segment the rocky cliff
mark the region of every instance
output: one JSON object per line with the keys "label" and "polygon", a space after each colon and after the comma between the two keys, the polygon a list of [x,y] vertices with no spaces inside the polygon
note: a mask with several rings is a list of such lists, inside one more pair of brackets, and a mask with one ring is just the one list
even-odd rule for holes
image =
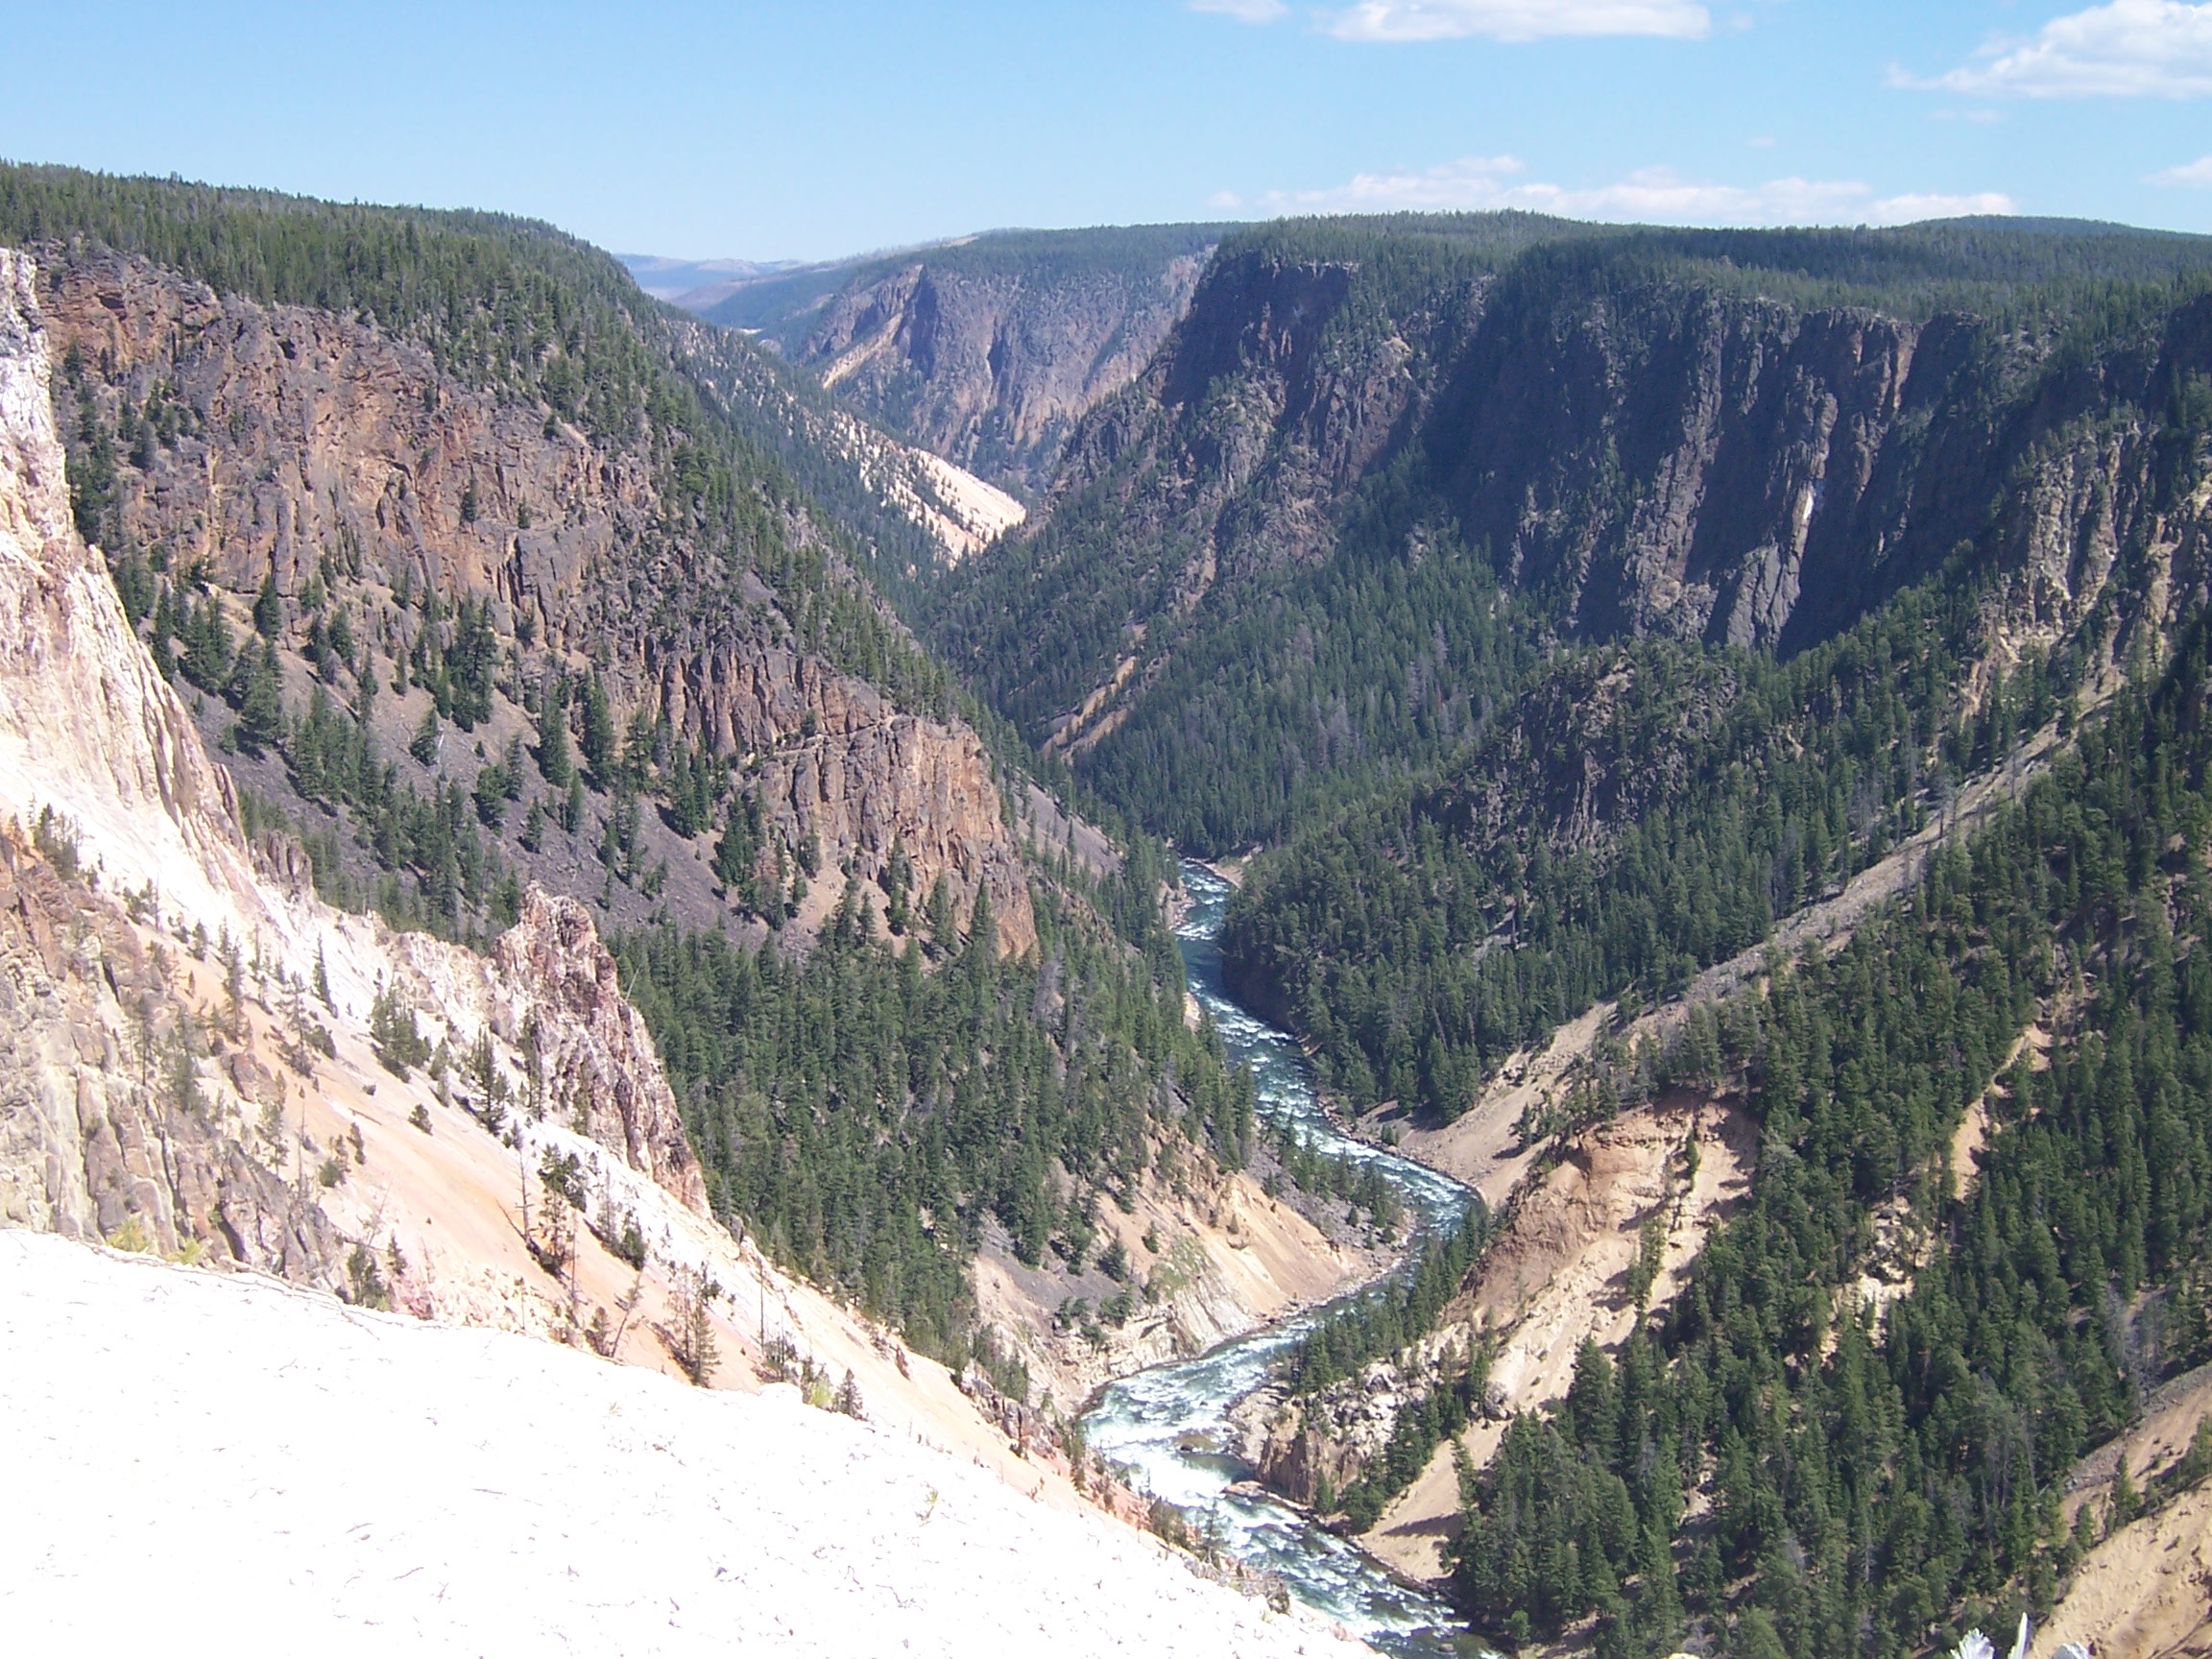
{"label": "rocky cliff", "polygon": [[[789,319],[768,319],[792,359],[860,412],[907,441],[1022,493],[1040,493],[1051,480],[1062,442],[1081,416],[1138,376],[1189,304],[1218,228],[1185,226],[1065,232],[1004,232],[860,266],[825,301],[811,288],[794,289],[805,306]],[[744,316],[759,315],[759,296],[753,295]]]}
{"label": "rocky cliff", "polygon": [[[517,924],[482,953],[330,908],[310,890],[297,845],[267,831],[251,847],[239,825],[243,797],[204,746],[184,704],[132,631],[101,555],[75,534],[48,368],[65,350],[43,326],[33,262],[0,250],[0,594],[10,620],[0,685],[0,1223],[222,1269],[247,1268],[424,1319],[527,1333],[719,1385],[753,1387],[804,1358],[806,1376],[844,1375],[892,1433],[950,1448],[1063,1506],[1082,1502],[1048,1446],[1014,1450],[946,1372],[740,1244],[705,1214],[703,1182],[661,1064],[584,905],[535,888],[521,894]],[[680,1336],[687,1319],[704,1319],[719,1368]]]}
{"label": "rocky cliff", "polygon": [[[956,573],[928,608],[931,638],[1033,734],[1068,746],[1108,789],[1126,795],[1194,741],[1174,716],[1229,662],[1260,666],[1267,695],[1315,703],[1291,769],[1331,769],[1340,753],[1402,744],[1372,699],[1480,693],[1479,640],[1459,638],[1442,674],[1398,684],[1426,629],[1345,611],[1430,582],[1436,556],[1464,545],[1497,594],[1455,589],[1474,608],[1513,606],[1538,633],[1599,640],[1651,635],[1792,653],[1832,636],[1911,583],[1956,565],[1960,581],[1995,581],[1991,637],[2051,643],[2094,612],[2116,563],[2164,560],[2188,537],[2167,494],[2178,397],[2212,367],[2212,302],[2120,232],[2065,252],[2143,283],[2125,317],[2050,276],[2044,288],[1969,280],[1970,267],[1904,232],[1817,245],[1737,236],[1728,259],[1653,232],[1599,237],[1580,227],[1508,247],[1474,220],[1463,226],[1281,228],[1232,239],[1210,264],[1190,309],[1141,378],[1076,426],[1046,509],[996,554]],[[1918,284],[1860,280],[1859,258],[1922,262]],[[1351,649],[1384,655],[1309,691],[1315,665]],[[2062,269],[2049,238],[2023,234],[2018,259]],[[1299,607],[1326,613],[1334,639],[1295,635]],[[1824,260],[1855,278],[1810,281],[1791,262]],[[2157,258],[2206,263],[2203,250],[2158,245]],[[2123,617],[2152,585],[2131,572]],[[1347,725],[1332,737],[1328,703],[1341,694]],[[2162,619],[2188,586],[2154,596]]]}
{"label": "rocky cliff", "polygon": [[[266,825],[251,844],[240,823],[257,808],[210,757],[181,695],[133,629],[102,554],[76,534],[47,366],[67,350],[43,327],[33,263],[0,252],[0,588],[11,620],[0,702],[0,1223],[200,1264],[275,1274],[371,1308],[533,1334],[721,1387],[796,1378],[818,1404],[839,1399],[902,1441],[928,1442],[1019,1483],[1024,1499],[1079,1505],[1096,1483],[1056,1451],[1054,1425],[907,1349],[893,1334],[791,1277],[707,1215],[703,1176],[661,1060],[585,905],[532,885],[517,896],[516,923],[480,951],[332,908],[318,898],[299,844]],[[833,772],[842,738],[877,726],[884,742],[927,744],[931,732],[834,681],[792,691],[787,714],[830,713],[778,786],[814,808],[857,798]],[[1251,1226],[1250,1255],[1284,1255],[1239,1276],[1235,1258],[1207,1287],[1212,1309],[1240,1322],[1300,1288],[1268,1281],[1303,1270],[1333,1286],[1341,1262],[1306,1233]],[[1039,796],[1027,815],[1079,859],[1104,855]],[[824,671],[802,658],[768,670],[751,707],[778,707],[772,688]],[[934,846],[923,818],[891,814],[884,827],[924,859]],[[80,335],[74,393],[102,396]],[[964,807],[998,817],[979,769]],[[227,460],[197,450],[204,473],[226,478]]]}
{"label": "rocky cliff", "polygon": [[129,623],[100,555],[76,535],[48,390],[51,352],[31,259],[0,250],[0,596],[11,621],[0,671],[0,875],[12,1058],[0,1113],[0,1183],[8,1223],[239,1263],[336,1286],[349,1232],[332,1222],[325,1190],[303,1180],[308,1099],[329,1087],[320,1069],[344,1064],[326,1021],[359,1034],[377,993],[393,991],[460,1040],[474,1009],[453,991],[472,981],[497,995],[508,1042],[530,1041],[543,1069],[563,1081],[575,1128],[693,1208],[703,1208],[703,1185],[663,1076],[585,911],[534,891],[491,965],[454,948],[330,912],[293,875],[298,852],[276,838],[250,849],[237,823],[237,795]]}
{"label": "rocky cliff", "polygon": [[[534,708],[550,674],[578,687],[568,721],[580,743],[583,681],[604,678],[617,727],[636,715],[646,723],[647,790],[682,743],[716,765],[715,792],[752,798],[765,826],[759,869],[846,865],[865,883],[879,878],[901,839],[922,891],[944,876],[963,915],[977,891],[988,892],[1008,950],[1033,940],[1025,869],[1001,809],[994,765],[959,722],[901,709],[878,686],[835,665],[819,645],[832,606],[872,604],[793,502],[771,505],[781,534],[843,598],[786,600],[750,570],[728,604],[698,517],[668,498],[670,469],[652,445],[595,439],[547,407],[466,384],[423,348],[364,317],[222,297],[138,259],[86,253],[57,258],[40,294],[66,371],[58,396],[79,454],[78,516],[154,587],[209,594],[240,634],[265,581],[282,613],[270,631],[289,704],[341,698],[402,778],[469,786],[482,770],[450,742],[431,762],[402,757],[439,698],[423,677],[424,644],[449,651],[463,608],[481,619],[498,661],[472,742],[484,762],[538,735]],[[525,846],[525,783],[554,788],[535,776],[508,780],[516,804],[487,828],[503,867],[601,902],[604,914],[636,924],[661,905],[698,924],[729,913],[709,863],[711,826],[674,830],[669,815],[589,803],[579,822]],[[291,763],[247,751],[237,764],[255,791],[309,825],[329,822]],[[344,838],[334,846],[356,885],[373,892],[383,874]],[[232,709],[200,698],[203,735],[214,743],[232,730]],[[611,867],[592,854],[611,830],[633,842]],[[327,644],[343,618],[344,649]]]}

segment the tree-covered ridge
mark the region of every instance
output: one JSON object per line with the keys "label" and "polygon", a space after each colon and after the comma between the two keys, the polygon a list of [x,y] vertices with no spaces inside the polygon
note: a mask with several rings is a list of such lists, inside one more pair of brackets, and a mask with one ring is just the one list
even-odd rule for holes
{"label": "tree-covered ridge", "polygon": [[829,267],[815,267],[754,281],[702,313],[709,322],[761,331],[788,353],[801,349],[824,304],[838,291],[862,288],[908,266],[922,264],[948,275],[1000,279],[1047,286],[1156,272],[1179,256],[1200,254],[1216,243],[1231,227],[1210,223],[1048,230],[1010,229],[990,231],[950,242],[892,252]]}
{"label": "tree-covered ridge", "polygon": [[2030,536],[2022,501],[2100,444],[2127,541],[2174,493],[2135,475],[2172,463],[2147,452],[2201,421],[2212,240],[2093,227],[1954,224],[1863,231],[1712,232],[1585,226],[1514,213],[1276,222],[1225,236],[1188,316],[1143,380],[1083,422],[1049,513],[919,597],[918,626],[939,654],[1034,741],[1071,736],[1075,771],[1157,830],[1208,854],[1283,840],[1319,810],[1440,762],[1466,736],[1404,718],[1405,679],[1431,643],[1401,624],[1407,596],[1465,637],[1467,614],[1487,607],[1489,642],[1421,677],[1445,699],[1509,701],[1557,640],[1665,634],[1802,652],[1937,572],[2016,572]]}
{"label": "tree-covered ridge", "polygon": [[1179,962],[1154,913],[1146,950],[1137,953],[1038,888],[1038,952],[1001,961],[982,902],[964,937],[941,891],[901,951],[876,937],[851,897],[805,960],[740,950],[720,934],[664,931],[633,936],[617,947],[626,989],[651,1026],[704,1165],[716,1215],[752,1232],[781,1261],[902,1327],[916,1345],[959,1365],[976,1335],[967,1268],[990,1223],[1003,1229],[1018,1259],[1036,1266],[1050,1253],[1075,1272],[1094,1248],[1100,1203],[1131,1203],[1149,1173],[1171,1180],[1179,1157],[1240,1166],[1254,1147],[1255,1120],[1250,1076],[1226,1068],[1216,1040],[1185,1024]]}
{"label": "tree-covered ridge", "polygon": [[1807,307],[1862,306],[1918,321],[1943,311],[1970,311],[2008,323],[2059,319],[2096,308],[2103,296],[2132,289],[2201,292],[2212,276],[2212,237],[2087,222],[1972,217],[1895,227],[1748,228],[1598,225],[1515,210],[1489,213],[1411,213],[1280,220],[1223,236],[1217,258],[1255,255],[1280,261],[1363,263],[1394,260],[1404,271],[1496,272],[1528,254],[1550,281],[1577,272],[1581,281],[1614,288],[1668,279],[1709,285]]}
{"label": "tree-covered ridge", "polygon": [[1790,661],[1661,641],[1574,654],[1562,660],[1483,740],[1433,780],[1382,794],[1255,863],[1223,926],[1223,957],[1238,992],[1308,1034],[1324,1082],[1362,1109],[1391,1098],[1449,1119],[1464,1109],[1497,1062],[1604,997],[1655,1000],[1680,991],[1695,971],[1757,944],[1780,919],[1842,883],[1938,813],[1963,779],[2008,755],[2017,736],[2046,724],[2075,669],[2034,658],[1965,715],[1962,696],[1976,607],[1970,594],[1916,593],[1836,641]]}
{"label": "tree-covered ridge", "polygon": [[[1561,1407],[1515,1420],[1493,1464],[1473,1481],[1454,1583],[1481,1626],[1519,1640],[1596,1613],[1600,1653],[1656,1650],[1699,1618],[1743,1655],[1906,1654],[1943,1645],[1995,1602],[2047,1609],[2075,1560],[2115,1518],[2088,1505],[2071,1530],[2059,1524],[2059,1496],[2073,1461],[2121,1430],[2158,1380],[2212,1357],[2204,1248],[2212,1209],[2212,735],[2204,717],[2208,644],[2200,631],[2154,691],[2132,685],[2016,806],[1936,860],[1914,894],[1826,959],[1816,950],[1723,1012],[1718,1053],[1675,1062],[1685,1073],[1740,1075],[1763,1140],[1747,1207],[1715,1236],[1667,1316],[1633,1336],[1615,1362],[1589,1348]],[[1954,1131],[1969,1108],[1990,1118],[1979,1175],[1947,1167]],[[1877,1264],[1911,1274],[1911,1292],[1882,1313],[1850,1287]],[[2032,1022],[2051,1035],[2047,1068],[2023,1039]]]}
{"label": "tree-covered ridge", "polygon": [[[363,316],[429,350],[439,373],[576,424],[606,450],[644,447],[654,467],[661,511],[641,532],[624,573],[625,603],[606,607],[609,627],[655,623],[664,635],[723,631],[749,615],[741,581],[753,573],[772,591],[799,643],[883,688],[911,712],[950,713],[948,682],[854,575],[861,553],[844,539],[837,516],[815,511],[777,460],[728,419],[687,372],[677,314],[643,297],[613,256],[541,224],[494,214],[325,203],[304,197],[0,163],[0,240],[138,254],[225,295]],[[132,459],[118,428],[144,420],[140,409],[108,422],[107,466]],[[96,502],[84,532],[117,547]]]}
{"label": "tree-covered ridge", "polygon": [[431,348],[442,369],[469,383],[538,396],[607,443],[633,442],[648,400],[680,396],[638,329],[639,315],[650,309],[620,266],[608,255],[545,225],[499,214],[331,203],[275,192],[112,176],[61,167],[0,164],[0,239],[12,244],[84,241],[151,259],[216,290],[259,301],[365,315]]}

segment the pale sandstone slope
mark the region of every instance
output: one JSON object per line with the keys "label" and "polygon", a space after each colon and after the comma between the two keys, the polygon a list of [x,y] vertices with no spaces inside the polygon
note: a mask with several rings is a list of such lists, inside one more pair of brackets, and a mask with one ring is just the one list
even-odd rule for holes
{"label": "pale sandstone slope", "polygon": [[0,1453],[12,1474],[12,1499],[0,1516],[0,1622],[24,1650],[175,1648],[181,1633],[254,1652],[492,1654],[1182,1654],[1237,1659],[1360,1651],[1313,1622],[1201,1581],[1153,1541],[1094,1514],[1055,1512],[904,1437],[804,1408],[788,1387],[757,1399],[705,1393],[540,1343],[345,1309],[262,1280],[244,1284],[23,1234],[1,1235]]}

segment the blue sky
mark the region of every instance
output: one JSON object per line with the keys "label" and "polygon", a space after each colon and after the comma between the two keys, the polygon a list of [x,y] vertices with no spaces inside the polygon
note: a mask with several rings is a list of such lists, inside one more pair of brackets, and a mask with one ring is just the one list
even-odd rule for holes
{"label": "blue sky", "polygon": [[2016,0],[1241,0],[906,4],[337,7],[78,3],[10,9],[0,156],[374,200],[499,208],[544,217],[612,249],[693,257],[820,257],[1000,226],[1154,222],[1350,208],[1532,206],[1590,217],[1703,223],[1883,222],[1973,209],[2071,215],[2212,231],[2212,2]]}

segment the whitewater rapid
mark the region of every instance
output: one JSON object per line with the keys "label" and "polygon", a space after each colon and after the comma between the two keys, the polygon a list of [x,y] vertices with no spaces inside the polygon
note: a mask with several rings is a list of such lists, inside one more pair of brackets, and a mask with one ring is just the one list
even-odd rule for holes
{"label": "whitewater rapid", "polygon": [[[1407,1587],[1372,1557],[1312,1522],[1303,1511],[1238,1484],[1255,1473],[1236,1456],[1229,1409],[1262,1382],[1303,1335],[1341,1302],[1313,1310],[1186,1360],[1142,1372],[1109,1385],[1082,1420],[1090,1447],[1132,1472],[1136,1486],[1185,1510],[1238,1560],[1278,1574],[1301,1601],[1334,1618],[1383,1652],[1414,1659],[1446,1659],[1462,1651],[1465,1635],[1444,1601]],[[1190,989],[1212,1016],[1232,1059],[1241,1059],[1253,1070],[1262,1115],[1270,1121],[1293,1123],[1320,1152],[1372,1166],[1393,1187],[1420,1229],[1455,1224],[1475,1197],[1470,1189],[1423,1166],[1345,1136],[1331,1122],[1315,1096],[1306,1062],[1291,1038],[1238,1007],[1223,991],[1217,939],[1231,887],[1205,866],[1186,862],[1182,874],[1191,903],[1178,930]]]}

